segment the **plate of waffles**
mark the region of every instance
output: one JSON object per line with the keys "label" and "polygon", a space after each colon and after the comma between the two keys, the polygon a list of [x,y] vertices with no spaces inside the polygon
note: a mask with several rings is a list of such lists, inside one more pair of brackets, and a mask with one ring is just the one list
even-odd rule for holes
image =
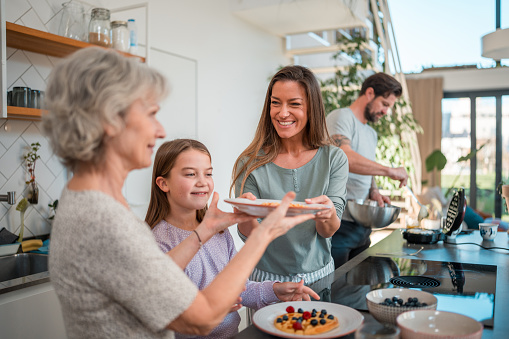
{"label": "plate of waffles", "polygon": [[[224,201],[234,206],[234,207],[247,214],[258,217],[264,217],[266,216],[280,205],[281,201],[282,200],[262,199],[251,200],[243,198],[238,198],[234,199],[225,199]],[[304,214],[314,214],[331,207],[330,205],[316,204],[309,204],[302,202],[292,201],[288,209],[286,216],[292,216]]]}
{"label": "plate of waffles", "polygon": [[363,323],[364,317],[361,313],[354,309],[343,305],[318,301],[297,301],[295,302],[283,302],[267,306],[258,310],[253,316],[253,323],[259,330],[275,336],[286,338],[315,338],[319,339],[334,338],[355,332]]}

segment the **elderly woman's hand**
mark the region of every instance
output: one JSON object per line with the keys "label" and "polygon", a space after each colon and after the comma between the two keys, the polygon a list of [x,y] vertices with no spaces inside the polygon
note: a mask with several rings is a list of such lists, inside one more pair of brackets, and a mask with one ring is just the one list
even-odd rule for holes
{"label": "elderly woman's hand", "polygon": [[255,217],[246,214],[241,212],[232,213],[221,211],[217,206],[219,198],[219,194],[216,192],[214,192],[210,205],[201,224],[197,227],[197,231],[205,242],[207,240],[215,234],[225,229],[230,226],[235,224],[249,221],[254,219]]}
{"label": "elderly woman's hand", "polygon": [[312,296],[316,301],[320,299],[319,295],[310,288],[304,285],[304,279],[297,283],[295,282],[273,283],[273,289],[275,294],[279,300],[284,301],[301,301],[303,300],[310,301]]}

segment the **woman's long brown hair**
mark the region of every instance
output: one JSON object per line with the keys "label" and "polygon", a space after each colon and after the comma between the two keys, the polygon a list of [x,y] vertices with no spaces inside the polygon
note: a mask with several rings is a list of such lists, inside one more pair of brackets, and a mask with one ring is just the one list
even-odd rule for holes
{"label": "woman's long brown hair", "polygon": [[232,173],[232,182],[230,188],[230,198],[235,191],[235,184],[242,174],[245,173],[241,183],[239,195],[243,193],[244,185],[247,178],[254,170],[274,160],[281,151],[282,142],[273,125],[270,114],[272,92],[274,85],[277,81],[293,81],[302,85],[306,93],[306,97],[308,106],[308,122],[305,128],[304,139],[304,144],[314,149],[327,145],[332,144],[326,127],[325,112],[319,84],[313,73],[308,69],[301,66],[295,65],[284,67],[274,75],[270,82],[267,90],[263,109],[254,138],[250,145],[242,152],[235,162]]}
{"label": "woman's long brown hair", "polygon": [[[204,153],[211,158],[210,153],[204,144],[196,140],[190,139],[176,139],[165,143],[160,146],[156,153],[153,169],[151,189],[151,196],[149,205],[145,220],[148,225],[153,228],[170,213],[171,207],[169,203],[165,192],[160,189],[156,182],[157,177],[168,178],[172,169],[176,162],[177,158],[182,152],[193,149]],[[207,205],[203,209],[197,210],[196,215],[198,222],[202,221],[207,210]]]}

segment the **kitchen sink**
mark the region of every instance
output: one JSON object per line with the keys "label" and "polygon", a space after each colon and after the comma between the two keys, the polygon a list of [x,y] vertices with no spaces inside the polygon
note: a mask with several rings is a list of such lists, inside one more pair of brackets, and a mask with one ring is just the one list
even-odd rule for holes
{"label": "kitchen sink", "polygon": [[[28,281],[34,281],[40,278],[49,276],[48,267],[48,255],[29,253],[22,253],[20,254],[16,254],[0,257],[0,285],[11,285],[19,280],[21,284],[25,284]],[[27,278],[25,279],[18,279],[20,278]],[[48,273],[46,274],[40,274],[42,273]]]}

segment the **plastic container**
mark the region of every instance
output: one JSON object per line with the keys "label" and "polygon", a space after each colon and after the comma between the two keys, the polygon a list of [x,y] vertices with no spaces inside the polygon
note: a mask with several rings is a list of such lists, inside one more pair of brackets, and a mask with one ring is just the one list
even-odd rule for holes
{"label": "plastic container", "polygon": [[91,14],[91,19],[89,25],[89,34],[88,38],[90,43],[105,47],[111,47],[111,35],[110,12],[108,9],[100,8],[93,8]]}
{"label": "plastic container", "polygon": [[126,21],[114,21],[111,23],[112,31],[112,47],[117,50],[125,52],[129,52],[130,43],[130,39],[129,35],[130,35]]}
{"label": "plastic container", "polygon": [[128,19],[128,24],[127,22],[129,33],[129,53],[132,54],[136,54],[138,45],[137,27],[136,23],[134,19]]}

